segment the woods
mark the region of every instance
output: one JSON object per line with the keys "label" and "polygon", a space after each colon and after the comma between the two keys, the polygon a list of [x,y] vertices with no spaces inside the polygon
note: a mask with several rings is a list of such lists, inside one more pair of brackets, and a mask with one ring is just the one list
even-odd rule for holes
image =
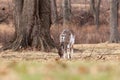
{"label": "woods", "polygon": [[120,24],[119,26],[120,20],[120,3],[119,5],[120,0],[0,0],[0,80],[119,80],[120,66]]}
{"label": "woods", "polygon": [[[4,50],[9,49],[18,50],[22,48],[26,48],[31,47],[32,49],[36,49],[44,51],[48,51],[56,47],[55,43],[51,37],[50,30],[51,24],[53,19],[53,24],[59,24],[59,17],[58,13],[57,4],[56,0],[49,0],[43,1],[33,0],[29,1],[25,0],[15,0],[13,1],[15,5],[14,15],[15,31],[15,35],[13,40],[12,43],[11,43],[3,48]],[[109,21],[110,27],[110,37],[108,40],[111,42],[119,42],[119,38],[118,26],[118,19],[119,1],[117,0],[111,0],[110,3],[110,23]],[[65,26],[71,23],[72,17],[72,13],[71,0],[64,0],[62,1],[63,21],[63,26]],[[90,12],[94,17],[94,21],[97,29],[99,28],[100,24],[100,10],[101,0],[96,0],[98,1],[92,0],[90,0]],[[51,15],[53,16],[51,20]]]}
{"label": "woods", "polygon": [[[56,26],[61,25],[59,28],[65,27],[63,28],[68,28],[72,25],[76,25],[75,19],[79,18],[80,15],[80,21],[82,21],[85,23],[81,25],[83,26],[91,21],[93,21],[95,26],[96,26],[96,30],[93,37],[97,36],[98,33],[100,35],[100,31],[99,31],[102,24],[101,22],[101,18],[102,12],[101,14],[101,9],[103,6],[102,0],[92,0],[88,1],[86,0],[84,1],[86,5],[85,6],[84,8],[87,8],[87,4],[89,5],[88,8],[89,6],[88,10],[80,10],[80,12],[81,14],[76,18],[75,18],[73,10],[73,1],[71,0],[63,0],[59,2],[62,3],[58,5],[58,1],[56,0],[44,0],[46,1],[40,0],[13,0],[14,5],[15,3],[14,9],[14,13],[13,17],[15,29],[15,32],[13,40],[8,44],[2,47],[4,48],[1,49],[6,50],[10,49],[14,50],[18,50],[25,49],[29,48],[33,50],[47,51],[51,51],[53,49],[57,49],[59,46],[59,41],[57,37],[59,37],[60,29],[58,32]],[[118,43],[119,41],[119,33],[118,26],[119,12],[119,0],[112,0],[108,3],[110,3],[108,11],[109,10],[110,10],[109,17],[109,24],[110,28],[109,33],[107,40],[108,41],[111,43]],[[85,37],[90,34],[89,33],[85,36],[84,32],[83,35],[80,32],[78,27],[78,29],[74,27],[72,27],[73,29],[73,33],[74,31],[77,36],[76,43],[80,43],[81,40],[78,39],[80,38],[78,35],[82,35],[84,39],[83,41],[90,42],[89,39],[91,39],[91,37],[89,35],[86,39]],[[53,27],[54,24],[55,26],[55,31],[51,31],[51,26]],[[61,8],[62,10],[62,17],[60,14],[61,12]],[[99,39],[100,41],[104,41],[102,39],[96,38]],[[77,30],[79,31],[77,34]],[[55,32],[56,30],[57,32],[56,34]],[[84,20],[87,19],[89,20]]]}

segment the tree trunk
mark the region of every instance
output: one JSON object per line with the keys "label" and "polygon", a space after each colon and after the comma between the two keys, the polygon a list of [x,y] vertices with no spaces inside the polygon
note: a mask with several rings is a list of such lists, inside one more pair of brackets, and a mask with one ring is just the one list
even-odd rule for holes
{"label": "tree trunk", "polygon": [[55,24],[55,26],[58,22],[58,16],[57,9],[56,0],[51,0],[51,9],[52,13],[51,11],[53,19],[51,20],[53,20],[53,24]]}
{"label": "tree trunk", "polygon": [[4,50],[9,49],[18,50],[22,48],[26,48],[30,47],[36,49],[44,51],[49,51],[54,48],[56,47],[53,40],[50,35],[51,16],[50,7],[50,0],[15,0],[15,9],[16,7],[15,12],[15,30],[16,30],[15,34],[16,34],[14,39],[12,43],[8,46],[4,48]]}
{"label": "tree trunk", "polygon": [[69,24],[71,19],[71,1],[69,0],[63,0],[62,7],[63,5],[63,25],[65,26]]}
{"label": "tree trunk", "polygon": [[110,5],[110,27],[111,25],[110,32],[110,42],[115,43],[119,42],[120,36],[119,38],[118,25],[118,12],[119,8],[118,10],[119,6],[119,0],[111,0]]}
{"label": "tree trunk", "polygon": [[95,7],[95,1],[94,0],[90,0],[90,11],[93,15],[94,13],[95,8],[94,10]]}
{"label": "tree trunk", "polygon": [[100,10],[100,6],[101,0],[95,0],[97,1],[93,0],[90,0],[90,11],[94,16],[94,21],[96,25],[97,30],[99,27],[99,20]]}

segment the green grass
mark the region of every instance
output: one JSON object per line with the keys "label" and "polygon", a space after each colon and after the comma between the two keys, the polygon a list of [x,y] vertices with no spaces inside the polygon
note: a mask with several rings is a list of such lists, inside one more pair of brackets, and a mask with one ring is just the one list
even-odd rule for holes
{"label": "green grass", "polygon": [[[30,62],[24,61],[26,62],[19,62],[15,63],[11,62],[8,62],[6,66],[11,70],[9,71],[13,71],[17,76],[19,80],[115,80],[119,79],[120,69],[119,67],[120,65],[119,63],[109,62],[97,62],[93,61],[95,62],[78,61],[56,61],[40,62]],[[9,72],[8,73],[9,75]]]}

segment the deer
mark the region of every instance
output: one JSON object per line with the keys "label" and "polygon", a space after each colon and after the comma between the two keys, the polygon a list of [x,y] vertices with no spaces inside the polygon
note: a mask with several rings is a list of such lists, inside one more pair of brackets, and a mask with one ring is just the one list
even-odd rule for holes
{"label": "deer", "polygon": [[66,59],[71,59],[72,55],[74,51],[73,50],[73,46],[75,42],[75,36],[72,31],[68,29],[64,29],[61,33],[59,37],[60,40],[59,49],[58,53],[60,57],[65,59],[68,58]]}

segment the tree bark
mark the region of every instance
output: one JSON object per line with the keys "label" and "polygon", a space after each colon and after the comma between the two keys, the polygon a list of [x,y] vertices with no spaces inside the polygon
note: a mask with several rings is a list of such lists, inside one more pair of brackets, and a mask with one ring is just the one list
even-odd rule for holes
{"label": "tree bark", "polygon": [[53,20],[53,24],[55,24],[55,26],[58,22],[58,18],[57,7],[56,0],[51,0],[51,9],[52,13],[51,11],[53,19],[51,20]]}
{"label": "tree bark", "polygon": [[65,26],[69,24],[71,19],[71,0],[63,0],[62,7],[63,5],[63,25]]}
{"label": "tree bark", "polygon": [[8,46],[3,48],[4,50],[9,49],[18,50],[22,48],[27,48],[32,47],[30,48],[37,49],[43,51],[52,51],[50,50],[56,47],[54,42],[50,35],[51,18],[50,5],[50,0],[15,0],[15,29],[16,30],[15,34],[16,34],[14,39],[12,43]]}
{"label": "tree bark", "polygon": [[115,43],[119,42],[120,39],[118,29],[118,16],[119,4],[119,0],[111,0],[110,3],[110,27],[111,25],[110,30],[110,40],[109,41],[113,43]]}
{"label": "tree bark", "polygon": [[100,9],[101,0],[90,0],[90,11],[94,16],[94,21],[96,25],[97,30],[99,27],[99,21]]}

